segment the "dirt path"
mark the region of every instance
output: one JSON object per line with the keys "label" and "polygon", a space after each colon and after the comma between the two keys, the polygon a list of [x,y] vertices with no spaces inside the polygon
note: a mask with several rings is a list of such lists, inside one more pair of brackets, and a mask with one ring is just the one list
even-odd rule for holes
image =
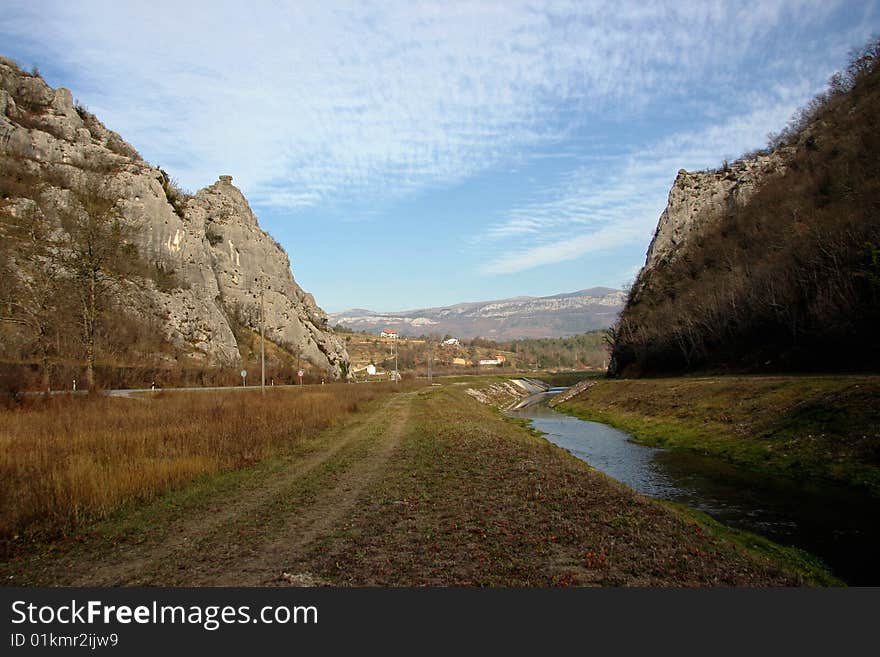
{"label": "dirt path", "polygon": [[170,495],[128,511],[24,558],[0,565],[0,575],[19,585],[289,586],[331,584],[335,586],[565,586],[572,585],[655,586],[790,585],[809,581],[832,582],[815,562],[755,537],[742,538],[638,495],[452,386],[393,393],[366,407],[340,425],[292,448],[293,452],[240,471],[213,476]]}
{"label": "dirt path", "polygon": [[234,490],[234,497],[217,495],[200,514],[188,514],[131,541],[112,546],[101,546],[45,565],[45,573],[56,583],[86,586],[157,584],[173,585],[255,585],[273,582],[284,583],[283,561],[330,530],[344,518],[366,486],[381,474],[381,469],[397,445],[409,419],[412,394],[396,394],[349,425],[324,433],[316,446],[265,478],[251,478]]}
{"label": "dirt path", "polygon": [[367,454],[358,460],[332,488],[323,492],[313,503],[285,517],[282,529],[274,538],[257,545],[250,545],[251,557],[232,561],[230,570],[218,569],[208,577],[193,583],[199,585],[220,585],[253,586],[275,583],[294,583],[313,584],[315,579],[308,573],[286,573],[281,566],[292,561],[296,555],[344,521],[362,493],[381,476],[384,466],[399,443],[409,421],[412,399],[410,395],[398,395],[389,409],[382,429],[370,436]]}

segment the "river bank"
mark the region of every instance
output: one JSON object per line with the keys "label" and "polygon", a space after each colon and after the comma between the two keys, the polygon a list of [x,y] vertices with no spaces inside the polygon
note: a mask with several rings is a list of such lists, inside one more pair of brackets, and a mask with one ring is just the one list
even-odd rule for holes
{"label": "river bank", "polygon": [[816,481],[800,482],[787,478],[750,471],[714,457],[704,456],[688,451],[651,447],[633,441],[627,433],[609,426],[559,413],[548,406],[545,400],[507,413],[510,417],[525,419],[548,440],[640,494],[672,504],[677,509],[703,520],[710,518],[717,522],[707,530],[716,532],[723,528],[733,540],[738,540],[749,549],[761,551],[792,562],[815,573],[819,579],[827,568],[837,577],[853,586],[880,584],[880,571],[875,557],[880,541],[880,518],[877,505],[871,496],[854,492],[851,488]]}
{"label": "river bank", "polygon": [[520,586],[792,586],[827,583],[778,554],[758,553],[707,524],[632,491],[527,428],[524,421],[507,418],[490,405],[480,403],[464,392],[474,381],[445,383],[384,396],[326,431],[303,442],[295,450],[230,474],[205,476],[194,485],[119,511],[69,536],[41,545],[24,546],[0,566],[0,576],[9,585],[149,585]]}
{"label": "river bank", "polygon": [[873,496],[880,494],[880,376],[841,376],[837,377],[734,377],[601,380],[571,400],[556,406],[556,410],[587,420],[605,423],[628,432],[639,442],[652,446],[682,449],[723,459],[747,469],[799,479],[817,477],[849,486]]}

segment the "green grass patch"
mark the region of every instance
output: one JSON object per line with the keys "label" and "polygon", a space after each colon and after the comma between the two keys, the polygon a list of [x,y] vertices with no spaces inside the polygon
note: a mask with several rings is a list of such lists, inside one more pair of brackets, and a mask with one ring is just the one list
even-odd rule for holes
{"label": "green grass patch", "polygon": [[544,439],[523,420],[511,418],[466,396],[464,387],[446,386],[416,399],[411,422],[382,479],[364,495],[343,528],[329,535],[290,567],[338,585],[570,586],[574,585],[643,586],[798,585],[826,582],[777,558],[747,550],[718,533],[697,527],[694,521],[637,494]]}
{"label": "green grass patch", "polygon": [[797,478],[821,478],[856,487],[878,497],[880,492],[880,377],[721,377],[639,380],[603,380],[574,399],[558,406],[557,410],[583,419],[605,423],[628,432],[638,441],[653,446],[682,449],[721,458],[748,469]]}

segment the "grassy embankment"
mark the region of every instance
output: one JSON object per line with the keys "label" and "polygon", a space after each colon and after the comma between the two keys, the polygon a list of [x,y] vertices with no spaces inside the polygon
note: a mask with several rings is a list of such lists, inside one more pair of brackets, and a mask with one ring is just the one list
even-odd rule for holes
{"label": "grassy embankment", "polygon": [[[519,586],[610,585],[663,586],[837,584],[806,555],[747,534],[731,531],[634,493],[523,426],[465,395],[466,382],[450,382],[438,387],[412,388],[365,406],[362,413],[301,441],[279,458],[271,457],[249,467],[206,475],[144,502],[134,502],[81,527],[76,534],[24,548],[0,566],[2,579],[21,584],[225,584],[230,585],[328,583],[335,585],[491,585]],[[290,425],[282,410],[272,420]]]}
{"label": "grassy embankment", "polygon": [[383,585],[627,585],[650,586],[837,583],[812,556],[744,532],[734,531],[700,515],[640,496],[542,438],[524,422],[504,417],[494,409],[466,397],[460,385],[421,393],[413,409],[414,424],[392,459],[378,487],[358,503],[350,520],[301,558],[286,565],[293,572],[305,569],[333,583]]}
{"label": "grassy embankment", "polygon": [[291,447],[324,429],[390,388],[384,384],[361,386],[339,384],[290,390],[248,391],[180,393],[161,393],[123,398],[110,397],[33,399],[24,405],[0,410],[0,546],[17,536],[50,537],[64,534],[129,502],[145,500],[174,487],[182,486],[202,475],[245,467]]}
{"label": "grassy embankment", "polygon": [[681,448],[719,457],[747,468],[797,477],[821,477],[865,489],[875,496],[880,493],[880,376],[846,377],[741,377],[602,380],[577,398],[561,405],[556,409],[589,420],[603,422],[627,431],[641,442],[656,446]]}

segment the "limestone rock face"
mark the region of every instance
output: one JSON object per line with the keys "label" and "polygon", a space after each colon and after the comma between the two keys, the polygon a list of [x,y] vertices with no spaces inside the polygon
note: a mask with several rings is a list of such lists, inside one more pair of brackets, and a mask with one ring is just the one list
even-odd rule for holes
{"label": "limestone rock face", "polygon": [[64,200],[64,189],[76,189],[97,176],[117,200],[123,218],[135,228],[135,243],[146,260],[174,273],[181,285],[173,289],[160,289],[151,279],[124,288],[120,301],[132,312],[159,324],[167,339],[191,357],[214,365],[236,365],[241,359],[230,321],[236,317],[252,328],[259,329],[259,288],[264,287],[266,337],[294,350],[317,367],[338,376],[347,368],[348,356],[341,342],[327,329],[327,317],[293,279],[287,254],[259,225],[245,198],[227,175],[189,199],[172,205],[166,173],[144,161],[134,148],[83,108],[76,105],[69,89],[51,89],[40,77],[22,72],[13,61],[0,57],[0,173],[13,172],[5,179],[18,181],[3,194],[10,204],[18,198]]}
{"label": "limestone rock face", "polygon": [[232,177],[225,175],[210,187],[200,190],[186,205],[185,216],[190,225],[203,227],[204,240],[222,303],[228,312],[235,315],[257,331],[262,307],[267,338],[292,350],[312,362],[337,373],[349,359],[342,344],[327,328],[327,316],[315,303],[314,298],[299,287],[293,278],[287,253],[260,227],[243,194],[232,183]]}
{"label": "limestone rock face", "polygon": [[656,231],[648,250],[644,271],[652,269],[662,261],[675,259],[677,248],[707,225],[713,224],[726,214],[731,207],[745,203],[768,176],[780,175],[784,172],[788,151],[782,148],[769,154],[739,161],[717,171],[697,172],[679,171],[668,197],[668,203],[659,220]]}

